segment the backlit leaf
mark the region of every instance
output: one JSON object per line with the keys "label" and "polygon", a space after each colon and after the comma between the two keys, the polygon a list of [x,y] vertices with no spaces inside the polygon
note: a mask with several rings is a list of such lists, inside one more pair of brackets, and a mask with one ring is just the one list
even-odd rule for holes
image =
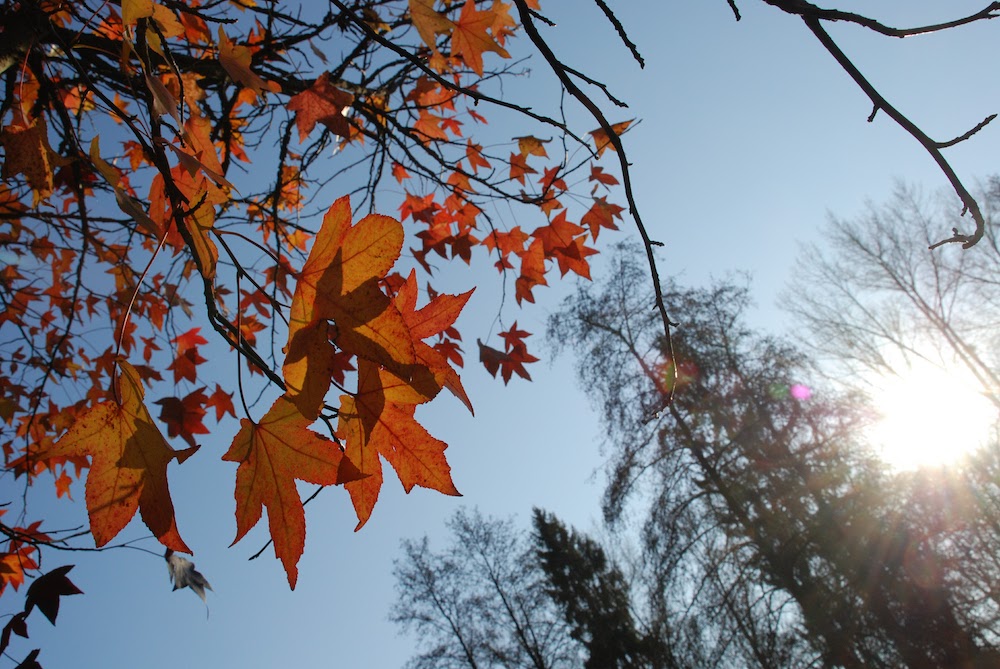
{"label": "backlit leaf", "polygon": [[312,421],[302,416],[290,400],[282,395],[258,424],[242,418],[240,430],[222,460],[238,463],[235,492],[237,529],[234,545],[259,521],[265,506],[268,513],[268,524],[276,555],[283,563],[290,586],[294,589],[297,578],[297,563],[304,549],[305,537],[305,514],[294,480],[321,485],[333,485],[355,480],[363,476],[334,442],[308,429]]}
{"label": "backlit leaf", "polygon": [[118,392],[119,401],[109,400],[98,404],[83,412],[60,439],[36,456],[41,460],[87,456],[92,459],[85,487],[85,497],[93,536],[98,547],[106,545],[126,526],[138,510],[145,524],[164,546],[180,551],[192,553],[178,533],[167,482],[167,465],[176,459],[180,464],[197,451],[197,446],[181,451],[171,449],[154,423],[143,402],[144,393],[138,372],[126,361],[119,362]]}

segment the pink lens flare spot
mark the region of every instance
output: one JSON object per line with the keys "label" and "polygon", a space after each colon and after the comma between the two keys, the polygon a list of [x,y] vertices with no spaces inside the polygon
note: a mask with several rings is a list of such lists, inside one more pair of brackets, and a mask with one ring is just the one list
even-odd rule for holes
{"label": "pink lens flare spot", "polygon": [[801,401],[808,400],[812,394],[812,390],[807,386],[800,384],[791,385],[790,393],[793,398]]}

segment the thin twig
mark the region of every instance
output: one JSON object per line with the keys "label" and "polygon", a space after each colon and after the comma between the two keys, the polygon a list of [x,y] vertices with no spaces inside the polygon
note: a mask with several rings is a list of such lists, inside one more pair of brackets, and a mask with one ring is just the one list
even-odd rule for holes
{"label": "thin twig", "polygon": [[868,96],[877,110],[883,111],[922,145],[938,165],[949,181],[964,205],[963,213],[970,211],[977,227],[971,235],[963,235],[957,234],[946,242],[960,242],[965,249],[976,244],[982,237],[985,230],[985,222],[978,204],[965,187],[956,173],[940,151],[939,143],[933,140],[906,116],[889,103],[874,87],[839,47],[821,25],[819,18],[809,15],[803,15],[802,20],[845,71]]}
{"label": "thin twig", "polygon": [[[519,12],[523,27],[527,36],[538,49],[566,90],[588,110],[606,134],[610,143],[617,153],[622,174],[623,185],[629,206],[629,212],[633,219],[644,244],[655,294],[655,308],[661,316],[670,360],[674,359],[673,341],[671,335],[673,324],[668,315],[665,305],[653,247],[661,245],[651,240],[641,218],[635,198],[631,180],[630,165],[620,138],[596,103],[575,84],[564,66],[538,32],[528,8],[524,0],[514,0]],[[660,410],[672,402],[675,383],[676,367],[671,365],[670,378],[668,382],[670,392]]]}

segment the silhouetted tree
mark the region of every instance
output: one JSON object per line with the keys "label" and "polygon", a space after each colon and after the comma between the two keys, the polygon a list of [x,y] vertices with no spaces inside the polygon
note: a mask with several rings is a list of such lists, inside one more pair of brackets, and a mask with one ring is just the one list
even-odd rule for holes
{"label": "silhouetted tree", "polygon": [[559,608],[570,627],[571,636],[586,647],[587,659],[584,665],[587,669],[631,669],[678,666],[664,637],[639,631],[632,613],[633,605],[630,592],[622,573],[609,559],[600,544],[568,527],[552,515],[536,508],[533,517],[534,530],[533,537],[539,563],[548,583],[547,592]]}

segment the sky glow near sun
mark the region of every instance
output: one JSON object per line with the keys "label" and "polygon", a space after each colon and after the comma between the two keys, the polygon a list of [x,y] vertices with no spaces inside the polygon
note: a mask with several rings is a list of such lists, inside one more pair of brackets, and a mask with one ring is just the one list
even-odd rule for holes
{"label": "sky glow near sun", "polygon": [[922,360],[897,365],[898,374],[882,376],[872,380],[871,396],[874,409],[882,416],[869,433],[873,445],[888,465],[897,470],[915,469],[924,466],[943,466],[978,448],[993,433],[1000,414],[997,408],[983,392],[972,373],[956,362],[945,368]]}

